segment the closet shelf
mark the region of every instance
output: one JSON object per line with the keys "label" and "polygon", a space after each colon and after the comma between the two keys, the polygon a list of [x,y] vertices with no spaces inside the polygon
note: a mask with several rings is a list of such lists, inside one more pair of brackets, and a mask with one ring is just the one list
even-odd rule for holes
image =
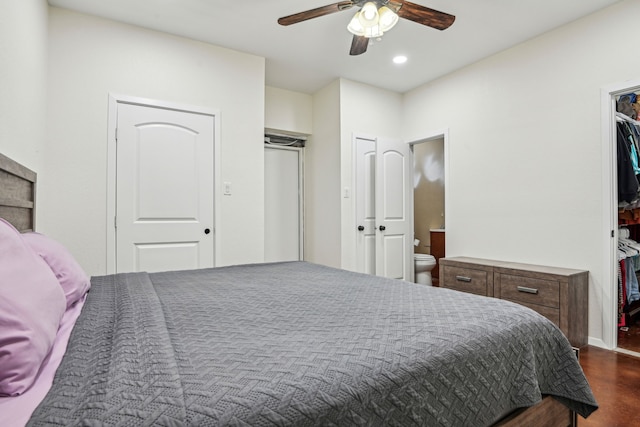
{"label": "closet shelf", "polygon": [[640,208],[629,209],[623,209],[625,210],[619,209],[618,212],[618,225],[636,225],[640,224]]}

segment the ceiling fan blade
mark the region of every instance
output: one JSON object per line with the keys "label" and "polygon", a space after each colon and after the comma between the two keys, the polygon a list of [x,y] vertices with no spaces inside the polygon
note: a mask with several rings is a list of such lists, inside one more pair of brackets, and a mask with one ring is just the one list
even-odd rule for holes
{"label": "ceiling fan blade", "polygon": [[419,5],[408,1],[390,0],[388,6],[391,7],[398,7],[397,12],[398,16],[439,30],[443,30],[449,28],[455,20],[455,16]]}
{"label": "ceiling fan blade", "polygon": [[278,21],[279,24],[285,26],[297,23],[337,12],[348,9],[354,6],[354,2],[347,0],[309,10],[302,12],[279,18]]}
{"label": "ceiling fan blade", "polygon": [[367,37],[354,35],[350,51],[350,55],[354,56],[362,54],[366,52],[369,43],[369,39]]}

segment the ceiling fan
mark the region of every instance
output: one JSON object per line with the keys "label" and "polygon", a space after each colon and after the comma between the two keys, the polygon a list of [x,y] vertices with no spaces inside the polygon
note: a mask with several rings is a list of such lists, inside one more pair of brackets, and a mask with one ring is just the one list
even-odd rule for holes
{"label": "ceiling fan", "polygon": [[396,24],[399,18],[403,18],[440,30],[446,29],[454,23],[455,16],[407,1],[399,0],[346,0],[279,18],[278,23],[285,26],[349,9],[355,6],[360,8],[347,27],[350,32],[354,35],[349,55],[359,55],[366,52],[370,38],[379,38]]}

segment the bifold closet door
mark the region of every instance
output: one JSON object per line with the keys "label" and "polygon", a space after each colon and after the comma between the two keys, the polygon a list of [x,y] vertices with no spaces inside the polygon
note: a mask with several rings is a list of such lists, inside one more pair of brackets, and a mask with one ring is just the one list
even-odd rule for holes
{"label": "bifold closet door", "polygon": [[359,272],[400,279],[410,280],[411,270],[411,221],[409,184],[410,179],[411,152],[408,144],[381,138],[372,139],[356,137],[355,161],[356,221],[356,249],[357,255],[356,266]]}
{"label": "bifold closet door", "polygon": [[301,172],[302,164],[301,159],[302,153],[300,148],[273,148],[265,146],[265,252],[265,262],[293,261],[302,259],[301,220],[302,189]]}

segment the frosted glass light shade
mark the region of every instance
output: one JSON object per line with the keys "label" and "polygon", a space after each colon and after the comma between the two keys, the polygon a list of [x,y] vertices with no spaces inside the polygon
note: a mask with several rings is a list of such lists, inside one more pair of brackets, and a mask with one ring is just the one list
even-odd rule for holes
{"label": "frosted glass light shade", "polygon": [[366,28],[370,26],[377,25],[379,16],[377,7],[375,3],[371,2],[366,2],[359,13],[359,19],[362,25],[362,26]]}
{"label": "frosted glass light shade", "polygon": [[355,35],[360,36],[364,36],[365,34],[365,29],[361,23],[360,19],[359,18],[360,12],[357,12],[352,19],[347,27],[348,31]]}
{"label": "frosted glass light shade", "polygon": [[392,11],[392,10],[385,6],[383,6],[378,10],[379,18],[379,25],[382,32],[386,32],[395,26],[399,19],[398,15]]}

